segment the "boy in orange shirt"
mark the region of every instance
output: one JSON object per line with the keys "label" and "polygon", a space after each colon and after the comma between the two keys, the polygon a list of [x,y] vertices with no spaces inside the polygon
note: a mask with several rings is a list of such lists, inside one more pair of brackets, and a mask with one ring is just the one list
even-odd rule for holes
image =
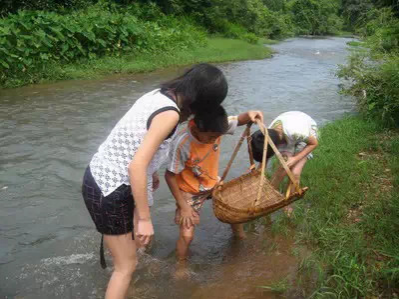
{"label": "boy in orange shirt", "polygon": [[[228,117],[223,107],[219,106],[218,108],[206,112],[200,117],[196,116],[195,118],[188,122],[188,126],[179,132],[174,138],[171,148],[168,169],[165,175],[167,183],[172,193],[176,200],[177,206],[175,217],[175,223],[180,225],[180,231],[179,238],[177,242],[177,254],[179,267],[176,273],[178,277],[187,274],[186,267],[186,263],[188,252],[188,248],[194,237],[194,227],[200,223],[200,211],[204,202],[210,195],[212,190],[219,180],[218,174],[221,136],[225,134],[233,134],[237,126],[241,126],[253,122],[257,119],[263,122],[263,114],[259,111],[250,111],[235,117]],[[234,235],[239,238],[245,238],[245,233],[242,224],[231,225]]]}

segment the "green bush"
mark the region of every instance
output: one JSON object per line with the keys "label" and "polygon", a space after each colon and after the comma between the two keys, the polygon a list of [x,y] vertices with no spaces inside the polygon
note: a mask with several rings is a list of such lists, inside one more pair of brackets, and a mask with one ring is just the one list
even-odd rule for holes
{"label": "green bush", "polygon": [[[205,28],[211,33],[220,33],[227,36],[241,39],[245,34],[249,32],[261,37],[279,38],[291,35],[289,16],[288,14],[283,15],[282,9],[285,5],[283,0],[277,0],[273,3],[267,3],[278,11],[269,10],[267,6],[262,0],[243,0],[239,1],[221,0],[157,0],[156,3],[168,14],[172,13],[179,16],[190,16],[199,24]],[[144,3],[149,1],[142,0]]]}
{"label": "green bush", "polygon": [[93,4],[96,0],[2,0],[0,3],[0,15],[5,15],[9,13],[15,13],[19,10],[23,9],[32,10],[51,10],[51,11],[63,9],[79,9],[87,7]]}
{"label": "green bush", "polygon": [[372,50],[374,54],[390,52],[394,52],[398,50],[399,46],[399,20],[390,9],[385,8],[378,10],[376,9],[370,12],[368,16],[370,19],[365,25],[359,32],[366,40],[367,44]]}
{"label": "green bush", "polygon": [[341,30],[343,23],[341,19],[338,15],[339,4],[337,1],[325,0],[295,0],[289,3],[288,8],[291,12],[293,21],[297,28],[297,33],[300,34],[321,35],[330,34],[334,34]]}
{"label": "green bush", "polygon": [[275,13],[273,12],[271,16],[270,29],[269,37],[273,39],[279,39],[294,36],[296,31],[295,26],[290,15],[289,14]]}
{"label": "green bush", "polygon": [[225,37],[231,38],[240,39],[248,32],[243,26],[237,24],[231,23],[228,21],[224,19],[220,20],[218,20],[213,23],[213,27],[214,31],[220,33]]}
{"label": "green bush", "polygon": [[352,54],[347,65],[341,67],[338,75],[350,80],[350,86],[344,91],[357,97],[358,106],[363,115],[369,118],[377,119],[387,126],[399,126],[399,21],[391,9],[385,8],[379,10],[375,9],[369,12],[367,16],[368,21],[359,31],[365,39],[364,46],[370,50],[360,50]]}
{"label": "green bush", "polygon": [[363,26],[367,21],[367,16],[369,12],[373,10],[374,6],[371,0],[344,0],[342,2],[341,11],[345,26],[345,30],[352,31]]}
{"label": "green bush", "polygon": [[340,67],[339,76],[351,80],[351,85],[344,91],[356,96],[359,109],[362,114],[368,118],[376,119],[387,126],[399,126],[399,56],[393,56],[382,61],[378,62],[369,60],[367,54],[358,53],[351,57],[348,65]]}
{"label": "green bush", "polygon": [[0,81],[5,80],[6,76],[17,76],[21,73],[38,72],[52,62],[71,62],[83,59],[90,59],[106,55],[118,55],[125,53],[166,51],[205,43],[205,33],[184,19],[177,20],[171,16],[158,15],[158,21],[147,21],[139,20],[129,9],[121,10],[114,8],[106,9],[102,6],[98,5],[82,11],[78,11],[65,15],[61,15],[54,12],[36,11],[21,11],[17,14],[0,19]]}
{"label": "green bush", "polygon": [[252,33],[247,33],[243,35],[241,39],[248,42],[249,43],[254,44],[258,43],[260,39],[259,38],[259,37]]}
{"label": "green bush", "polygon": [[243,40],[253,44],[255,44],[259,41],[259,37],[254,34],[249,32],[242,26],[232,23],[229,22],[225,20],[221,20],[219,21],[214,23],[213,25],[216,30],[215,32],[217,32],[223,36],[224,37]]}

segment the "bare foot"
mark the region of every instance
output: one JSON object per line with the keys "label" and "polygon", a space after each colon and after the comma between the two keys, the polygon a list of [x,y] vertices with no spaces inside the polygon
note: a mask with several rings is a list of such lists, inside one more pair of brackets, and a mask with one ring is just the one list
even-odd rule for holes
{"label": "bare foot", "polygon": [[190,270],[189,272],[187,261],[179,261],[176,265],[176,270],[173,276],[175,280],[185,280],[190,278]]}

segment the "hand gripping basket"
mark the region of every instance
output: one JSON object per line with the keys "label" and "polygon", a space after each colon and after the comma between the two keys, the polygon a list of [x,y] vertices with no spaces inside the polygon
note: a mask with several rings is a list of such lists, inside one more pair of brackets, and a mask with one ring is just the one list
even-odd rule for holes
{"label": "hand gripping basket", "polygon": [[[257,122],[265,138],[263,153],[263,161],[260,167],[256,168],[253,158],[250,139],[250,130],[251,124],[249,124],[243,133],[234,151],[218,185],[214,189],[213,194],[213,206],[215,215],[220,221],[231,224],[242,223],[267,215],[303,197],[308,188],[300,188],[299,185],[285,161],[273,142],[268,136],[268,132],[262,122]],[[265,175],[267,148],[267,144],[269,144],[286,172],[290,180],[289,187],[285,196],[273,188],[273,187]],[[245,138],[247,140],[249,157],[251,165],[250,172],[243,175],[228,182],[224,181],[239,150]],[[291,185],[295,186],[295,192],[290,193]]]}

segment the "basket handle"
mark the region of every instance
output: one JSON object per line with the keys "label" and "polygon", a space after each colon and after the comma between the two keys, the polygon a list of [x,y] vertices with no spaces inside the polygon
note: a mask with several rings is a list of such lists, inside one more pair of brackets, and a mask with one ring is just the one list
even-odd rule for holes
{"label": "basket handle", "polygon": [[[248,124],[241,137],[237,145],[236,146],[234,151],[227,165],[226,169],[225,169],[221,178],[220,183],[222,183],[225,179],[226,178],[234,160],[243,142],[250,134],[250,128],[252,124],[250,124],[252,123]],[[251,149],[250,156],[250,160],[251,158],[252,150]],[[251,162],[253,160],[253,156],[252,158]],[[249,147],[250,149],[250,144]]]}
{"label": "basket handle", "polygon": [[[261,173],[264,174],[266,166],[267,146],[269,144],[286,172],[290,180],[294,186],[298,194],[302,194],[302,190],[293,174],[287,165],[286,162],[270,137],[269,137],[267,128],[265,126],[261,121],[257,120],[256,123],[260,127],[261,131],[265,136],[265,139],[263,153],[263,157],[261,167]],[[245,139],[249,140],[248,141],[248,151],[249,153],[251,166],[254,165],[252,150],[250,143],[250,129],[253,123],[249,123],[246,128],[243,132],[239,141],[224,171],[219,184],[223,182],[227,176],[234,160],[237,155],[240,148]],[[260,199],[264,182],[264,176],[265,175],[261,175],[259,188],[258,195],[254,202],[254,207]]]}
{"label": "basket handle", "polygon": [[[274,143],[271,139],[272,138],[267,138],[270,145],[279,161],[282,166],[286,172],[290,180],[294,186],[298,194],[302,194],[302,190],[299,185],[295,177],[292,172],[287,165],[286,162],[279,151]],[[261,129],[261,130],[265,136],[265,143],[264,143],[266,146],[266,136],[268,136],[268,134],[267,130],[264,125],[264,124],[259,121],[257,121],[257,123]],[[263,176],[261,176],[261,186],[259,187],[262,187],[263,183]],[[263,163],[265,160],[265,149],[264,151],[264,157],[262,163]],[[264,165],[262,164],[262,169],[263,169],[264,169]],[[262,193],[258,193],[258,198],[259,196]]]}
{"label": "basket handle", "polygon": [[251,131],[248,131],[247,142],[247,147],[249,156],[250,164],[250,168],[251,170],[255,168],[255,162],[253,156],[252,146],[251,144],[252,138],[250,132]]}
{"label": "basket handle", "polygon": [[261,131],[264,135],[264,143],[262,160],[261,167],[261,171],[260,182],[257,197],[253,203],[253,207],[255,207],[257,203],[260,199],[262,194],[263,184],[264,186],[265,175],[266,161],[268,145],[270,139],[268,133],[268,132],[263,123],[259,121],[257,121],[258,126],[259,126]]}
{"label": "basket handle", "polygon": [[290,182],[288,185],[287,189],[286,190],[286,200],[288,200],[290,198],[291,192],[292,183]]}

